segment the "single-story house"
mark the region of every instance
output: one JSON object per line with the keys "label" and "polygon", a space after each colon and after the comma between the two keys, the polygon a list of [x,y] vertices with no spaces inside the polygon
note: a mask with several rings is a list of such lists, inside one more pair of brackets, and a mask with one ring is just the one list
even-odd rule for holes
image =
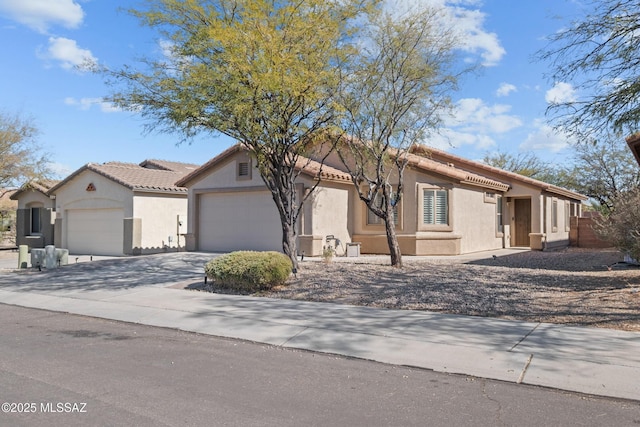
{"label": "single-story house", "polygon": [[[408,255],[451,255],[516,246],[544,249],[569,245],[569,215],[580,215],[580,205],[585,196],[538,181],[431,149],[410,153],[404,179],[404,195],[396,209],[396,230],[402,253]],[[251,155],[240,145],[236,144],[176,183],[188,188],[189,200],[187,250],[216,251],[281,249],[282,235],[279,216],[270,194],[253,165]],[[371,214],[357,195],[350,178],[338,156],[330,155],[323,166],[312,160],[303,160],[299,185],[299,198],[311,190],[318,177],[323,181],[310,195],[298,225],[300,251],[312,256],[320,255],[329,235],[337,239],[343,244],[358,242],[362,253],[379,254],[388,253],[385,231],[380,219]]]}
{"label": "single-story house", "polygon": [[18,205],[16,216],[16,227],[15,231],[16,241],[16,245],[26,245],[30,248],[43,248],[54,243],[54,232],[55,210],[54,201],[48,196],[48,190],[59,181],[34,181],[25,184],[14,193],[12,194],[11,199],[17,201]]}
{"label": "single-story house", "polygon": [[640,132],[632,135],[626,138],[627,143],[639,164],[640,166]]}
{"label": "single-story house", "polygon": [[185,246],[181,237],[186,229],[187,201],[187,189],[175,185],[176,181],[197,168],[197,165],[158,160],[147,160],[139,164],[116,162],[109,162],[100,164],[88,163],[51,188],[47,194],[55,201],[55,246],[68,249],[71,254],[114,255],[133,255],[175,250]]}

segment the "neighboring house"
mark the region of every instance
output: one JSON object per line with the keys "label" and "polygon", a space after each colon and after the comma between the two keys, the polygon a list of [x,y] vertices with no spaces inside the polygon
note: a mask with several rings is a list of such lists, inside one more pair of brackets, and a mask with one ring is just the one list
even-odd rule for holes
{"label": "neighboring house", "polygon": [[184,244],[181,236],[187,212],[187,189],[175,185],[176,181],[196,169],[197,165],[155,160],[147,160],[139,164],[115,162],[99,164],[88,163],[49,190],[48,194],[55,199],[55,246],[68,249],[71,254],[114,255],[133,255],[175,250]]}
{"label": "neighboring house", "polygon": [[[396,230],[402,253],[408,255],[452,255],[515,246],[543,249],[569,245],[569,216],[580,214],[580,204],[587,197],[545,183],[440,152],[409,153],[404,179],[405,191],[396,213],[397,221]],[[282,234],[279,217],[270,193],[253,167],[251,155],[239,145],[235,145],[176,183],[189,189],[187,250],[224,251],[244,249],[261,250],[281,250]],[[329,235],[344,243],[359,242],[362,253],[385,254],[388,250],[384,226],[359,199],[349,177],[337,156],[332,155],[321,169],[318,162],[301,160],[303,166],[299,186],[299,198],[312,187],[319,174],[323,180],[307,201],[298,225],[300,253],[315,256],[320,255]]]}
{"label": "neighboring house", "polygon": [[632,135],[626,138],[627,144],[628,144],[638,163],[640,166],[640,132]]}
{"label": "neighboring house", "polygon": [[16,217],[16,245],[26,245],[30,248],[43,248],[54,243],[54,226],[55,216],[54,201],[48,196],[48,190],[59,181],[33,181],[25,184],[12,195],[11,199],[18,201],[18,207]]}

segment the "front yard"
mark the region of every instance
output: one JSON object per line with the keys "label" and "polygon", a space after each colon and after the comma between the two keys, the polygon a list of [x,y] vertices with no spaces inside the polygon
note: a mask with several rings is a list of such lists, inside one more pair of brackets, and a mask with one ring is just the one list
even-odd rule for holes
{"label": "front yard", "polygon": [[615,263],[624,259],[619,252],[612,250],[586,250],[570,248],[566,250],[553,252],[526,252],[465,264],[451,260],[425,261],[404,257],[405,268],[397,270],[378,262],[367,262],[366,257],[359,258],[358,263],[336,260],[327,264],[319,260],[301,262],[297,277],[289,279],[288,285],[260,294],[265,297],[330,302],[396,309],[423,310],[447,313],[515,319],[534,322],[546,322],[640,331],[640,268]]}

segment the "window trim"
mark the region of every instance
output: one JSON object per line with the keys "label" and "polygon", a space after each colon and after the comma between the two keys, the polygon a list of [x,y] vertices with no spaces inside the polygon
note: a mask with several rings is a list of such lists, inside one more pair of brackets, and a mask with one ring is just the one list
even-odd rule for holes
{"label": "window trim", "polygon": [[[34,236],[41,236],[43,233],[43,206],[29,206],[29,235]],[[34,210],[37,210],[38,214],[38,223],[39,229],[34,231]]]}
{"label": "window trim", "polygon": [[496,233],[496,237],[504,237],[504,225],[505,227],[504,220],[504,195],[496,193],[496,202],[495,219]]}
{"label": "window trim", "polygon": [[554,197],[553,196],[551,203],[551,224],[552,232],[558,232],[558,199]]}
{"label": "window trim", "polygon": [[[453,231],[453,187],[446,185],[418,184],[417,211],[417,231],[431,231],[446,232]],[[448,208],[447,216],[448,216],[447,220],[448,224],[423,224],[424,212],[424,190],[439,191],[447,191],[447,210]]]}
{"label": "window trim", "polygon": [[[385,226],[384,221],[380,218],[376,216],[376,218],[379,218],[379,223],[369,223],[369,217],[370,211],[368,207],[364,201],[362,202],[363,212],[363,223],[364,228],[369,229],[377,229],[384,230]],[[396,230],[403,230],[403,212],[404,194],[400,201],[399,205],[394,207],[398,210],[396,215],[398,219],[397,223],[395,225]],[[392,186],[394,193],[398,186]],[[376,214],[371,213],[372,216]]]}

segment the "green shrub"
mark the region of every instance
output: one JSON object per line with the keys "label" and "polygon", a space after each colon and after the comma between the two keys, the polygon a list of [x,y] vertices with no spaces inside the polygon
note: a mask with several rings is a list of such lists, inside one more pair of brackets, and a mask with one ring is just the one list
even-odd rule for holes
{"label": "green shrub", "polygon": [[292,262],[285,254],[273,251],[264,252],[250,251],[238,251],[223,255],[208,262],[205,266],[205,274],[217,286],[250,293],[269,289],[275,286],[284,284],[292,272]]}

